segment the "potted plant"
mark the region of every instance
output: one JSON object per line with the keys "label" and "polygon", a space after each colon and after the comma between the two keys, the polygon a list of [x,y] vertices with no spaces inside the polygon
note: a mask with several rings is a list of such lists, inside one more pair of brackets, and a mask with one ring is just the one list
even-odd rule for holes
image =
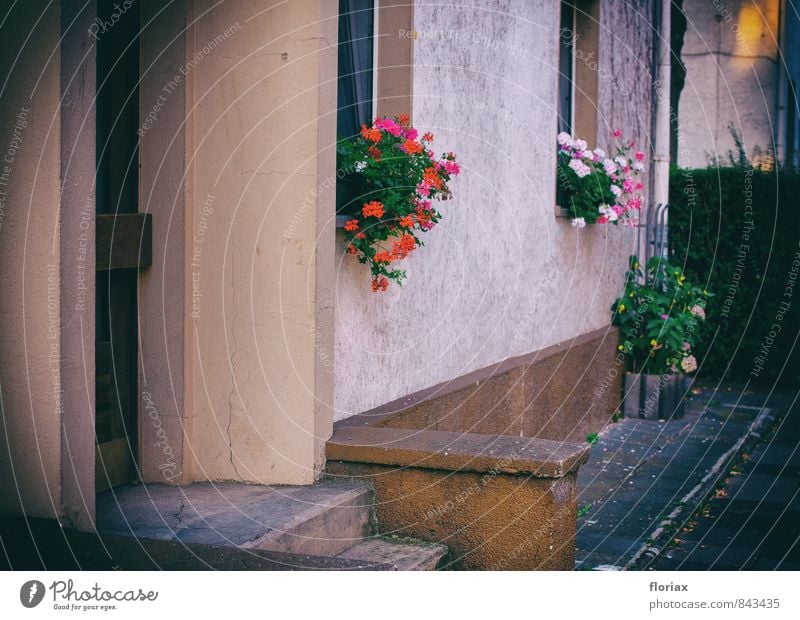
{"label": "potted plant", "polygon": [[630,226],[638,224],[638,214],[642,204],[642,183],[640,176],[644,169],[644,152],[638,151],[630,155],[635,143],[620,144],[621,130],[615,130],[612,137],[618,144],[615,154],[609,156],[601,149],[590,149],[584,140],[575,138],[564,132],[557,135],[558,151],[557,177],[558,181],[559,204],[567,210],[575,227],[582,228],[589,224],[621,223]]}
{"label": "potted plant", "polygon": [[653,257],[642,271],[636,258],[631,256],[624,293],[612,305],[612,323],[620,328],[620,342],[618,349],[625,358],[627,371],[624,383],[624,416],[651,419],[675,418],[683,416],[683,396],[686,390],[685,375],[697,370],[697,361],[692,351],[697,339],[701,320],[705,319],[705,307],[709,293],[688,282],[681,268],[670,264],[662,257]]}
{"label": "potted plant", "polygon": [[340,207],[349,217],[344,225],[348,253],[356,257],[360,263],[369,265],[372,275],[372,291],[386,291],[390,280],[400,284],[407,274],[395,265],[423,243],[419,236],[440,222],[441,215],[433,206],[433,200],[451,198],[448,182],[461,171],[452,151],[437,157],[430,147],[435,137],[429,132],[422,135],[410,125],[408,115],[399,115],[393,118],[379,117],[370,126],[362,125],[360,134],[354,140],[340,141],[337,146],[338,166],[346,180],[341,192]]}

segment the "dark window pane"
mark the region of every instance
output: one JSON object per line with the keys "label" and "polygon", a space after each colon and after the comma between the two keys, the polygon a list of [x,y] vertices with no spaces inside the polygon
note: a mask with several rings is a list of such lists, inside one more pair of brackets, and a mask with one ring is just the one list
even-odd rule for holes
{"label": "dark window pane", "polygon": [[372,111],[373,89],[373,56],[374,0],[339,0],[338,99],[337,132],[340,137],[351,137],[357,133],[362,123],[367,123],[370,119]]}
{"label": "dark window pane", "polygon": [[558,111],[558,131],[572,133],[572,95],[573,73],[573,51],[574,29],[574,9],[571,2],[563,1],[561,5],[561,20],[559,36],[559,88]]}

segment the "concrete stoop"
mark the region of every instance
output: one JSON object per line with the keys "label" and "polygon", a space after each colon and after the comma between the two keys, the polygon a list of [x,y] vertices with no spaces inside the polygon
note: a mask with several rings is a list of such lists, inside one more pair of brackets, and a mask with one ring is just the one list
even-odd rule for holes
{"label": "concrete stoop", "polygon": [[274,552],[322,558],[336,558],[350,568],[379,566],[389,570],[434,570],[448,551],[443,545],[381,539],[373,536],[373,493],[366,484],[334,481],[324,481],[310,486],[266,486],[235,483],[198,483],[182,486],[158,484],[132,485],[108,491],[97,496],[97,529],[101,534],[134,537],[138,539],[174,541],[188,544]]}

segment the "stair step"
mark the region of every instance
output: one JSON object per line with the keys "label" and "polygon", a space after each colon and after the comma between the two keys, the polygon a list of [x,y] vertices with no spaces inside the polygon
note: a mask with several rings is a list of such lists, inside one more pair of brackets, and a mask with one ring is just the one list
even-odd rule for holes
{"label": "stair step", "polygon": [[390,565],[399,571],[434,571],[448,551],[447,547],[439,544],[418,542],[402,542],[378,538],[370,538],[338,554],[337,558]]}
{"label": "stair step", "polygon": [[372,505],[372,493],[368,486],[350,482],[324,481],[313,485],[303,486],[269,486],[234,483],[198,483],[182,486],[156,484],[134,485],[110,490],[97,496],[97,527],[100,532],[161,540],[175,540],[190,543],[227,546],[320,556],[334,556],[361,542],[370,532],[370,516]]}

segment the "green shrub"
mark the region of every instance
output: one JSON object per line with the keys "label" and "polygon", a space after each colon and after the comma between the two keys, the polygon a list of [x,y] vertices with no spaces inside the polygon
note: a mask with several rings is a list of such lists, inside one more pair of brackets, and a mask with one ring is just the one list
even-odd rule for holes
{"label": "green shrub", "polygon": [[612,323],[620,328],[620,343],[618,347],[626,356],[627,368],[633,372],[649,374],[690,373],[696,369],[697,365],[693,350],[705,318],[704,308],[712,295],[696,286],[685,276],[681,268],[670,264],[660,256],[651,258],[643,270],[635,257],[630,257],[624,293],[612,303]]}
{"label": "green shrub", "polygon": [[800,378],[800,284],[796,284],[800,276],[800,173],[784,170],[759,170],[740,163],[731,167],[696,169],[672,169],[671,174],[669,224],[670,258],[672,263],[683,266],[687,277],[701,287],[715,293],[706,306],[707,326],[696,344],[695,351],[701,364],[699,374],[708,379],[723,379],[763,385],[781,384],[787,387],[796,387]]}

